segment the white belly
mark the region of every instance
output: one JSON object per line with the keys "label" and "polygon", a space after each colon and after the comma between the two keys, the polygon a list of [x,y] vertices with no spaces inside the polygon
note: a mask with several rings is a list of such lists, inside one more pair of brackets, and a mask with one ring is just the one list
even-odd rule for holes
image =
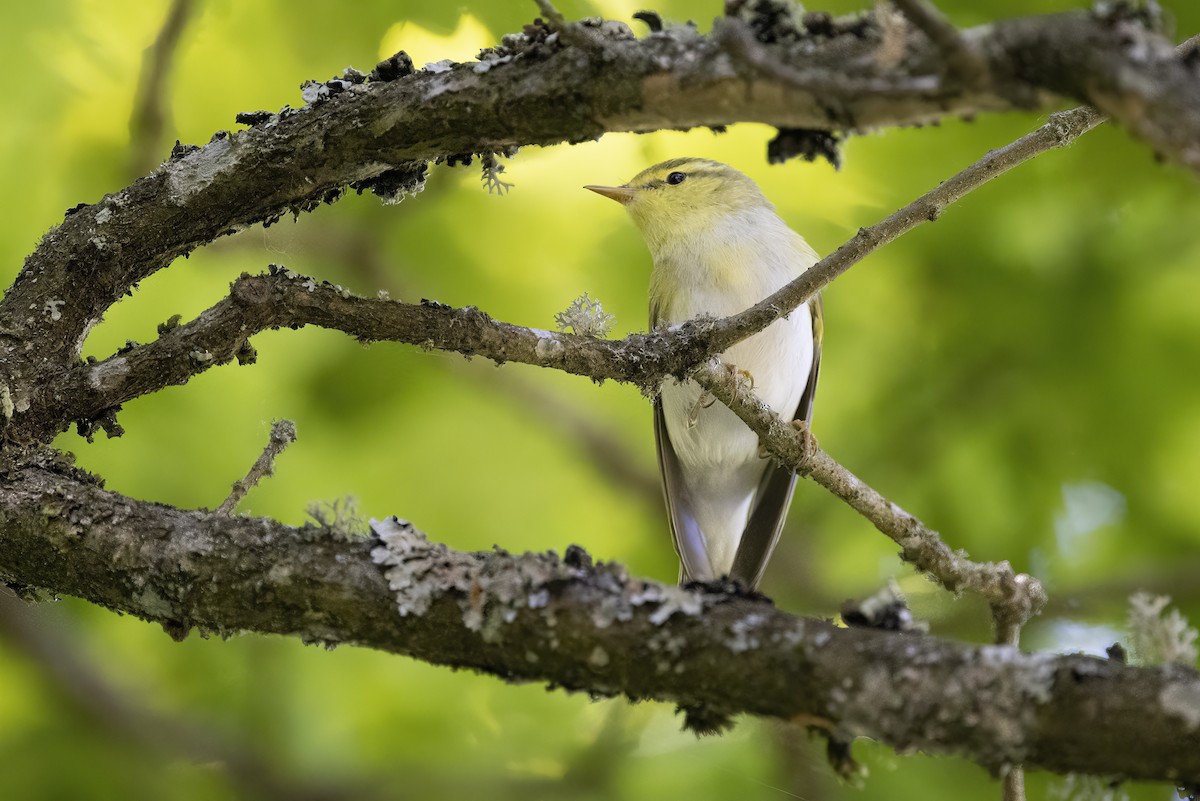
{"label": "white belly", "polygon": [[[755,395],[785,419],[790,420],[794,414],[809,376],[812,360],[812,324],[807,304],[761,332],[733,346],[720,356],[722,364],[749,373]],[[668,431],[681,464],[685,468],[701,469],[710,465],[729,466],[744,461],[757,460],[757,436],[723,404],[716,402],[692,415],[702,391],[693,381],[681,383],[669,382],[663,386],[661,394]]]}
{"label": "white belly", "polygon": [[[699,409],[701,390],[694,382],[664,384],[661,395],[666,427],[684,479],[717,576],[730,570],[758,488],[769,462],[759,457],[758,437],[719,400]],[[720,357],[724,364],[750,374],[755,394],[787,421],[793,418],[810,373],[813,346],[810,314],[806,305],[761,332],[731,348]]]}

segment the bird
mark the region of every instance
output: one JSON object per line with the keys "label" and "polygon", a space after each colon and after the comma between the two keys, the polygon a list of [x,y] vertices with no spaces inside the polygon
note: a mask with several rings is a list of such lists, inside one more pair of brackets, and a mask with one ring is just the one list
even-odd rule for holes
{"label": "bird", "polygon": [[[651,328],[676,325],[700,317],[722,318],[745,310],[801,275],[819,260],[817,254],[779,215],[754,181],[734,167],[712,160],[692,157],[669,159],[646,169],[621,186],[589,185],[585,188],[623,204],[645,241],[653,261],[649,289]],[[665,382],[653,404],[655,440],[671,532],[680,561],[680,582],[732,580],[752,591],[758,586],[780,536],[795,487],[796,472],[762,456],[757,436],[733,412],[704,393],[694,381]],[[720,354],[721,361],[734,374],[746,377],[757,396],[783,418],[810,424],[820,364],[824,322],[820,294],[787,315]]]}

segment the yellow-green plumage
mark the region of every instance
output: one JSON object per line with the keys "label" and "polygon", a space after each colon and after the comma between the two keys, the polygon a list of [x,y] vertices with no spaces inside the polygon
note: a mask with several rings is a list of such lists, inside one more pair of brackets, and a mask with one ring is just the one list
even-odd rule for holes
{"label": "yellow-green plumage", "polygon": [[[742,311],[788,283],[818,260],[811,248],[782,221],[752,179],[727,165],[705,159],[686,158],[667,161],[645,170],[623,187],[587,187],[623,203],[644,237],[655,262],[650,282],[651,325],[677,324],[699,316],[723,317]],[[665,384],[655,404],[655,431],[672,531],[685,579],[712,579],[728,575],[752,587],[759,582],[783,524],[792,495],[795,474],[759,456],[757,437],[721,403],[707,405],[697,384],[690,382]],[[821,305],[818,298],[720,355],[725,364],[750,374],[756,394],[785,419],[809,420],[820,358]]]}

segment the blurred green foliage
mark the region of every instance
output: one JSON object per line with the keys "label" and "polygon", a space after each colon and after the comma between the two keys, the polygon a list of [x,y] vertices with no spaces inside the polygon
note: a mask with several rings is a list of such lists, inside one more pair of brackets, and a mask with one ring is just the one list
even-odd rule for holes
{"label": "blurred green foliage", "polygon": [[[1042,578],[1057,603],[1025,633],[1028,647],[1097,652],[1119,636],[1126,596],[1136,588],[1171,593],[1192,618],[1199,618],[1200,346],[1200,204],[1195,177],[1160,163],[1122,132],[1108,127],[999,179],[854,269],[826,291],[827,339],[815,429],[825,447],[857,473],[979,559],[1006,559]],[[87,444],[71,433],[58,440],[117,491],[177,505],[215,507],[264,445],[272,418],[295,419],[301,436],[242,509],[299,524],[310,501],[355,496],[365,515],[399,514],[456,548],[559,549],[571,543],[664,581],[677,570],[658,504],[605,472],[552,410],[565,402],[601,429],[638,476],[654,472],[647,402],[632,388],[388,344],[365,348],[339,334],[308,329],[260,335],[257,366],[225,367],[126,406],[124,438]],[[780,725],[745,720],[730,736],[699,741],[681,732],[669,708],[550,693],[347,647],[331,652],[272,637],[173,642],[156,628],[70,600],[36,610],[43,625],[84,651],[100,673],[146,705],[251,743],[294,779],[379,783],[390,797],[939,799],[999,794],[984,772],[962,761],[898,756],[864,742],[854,747],[872,773],[860,789],[837,786],[818,744]],[[364,293],[477,305],[504,321],[543,327],[585,290],[617,316],[615,336],[644,328],[648,255],[620,209],[578,189],[584,182],[617,183],[663,157],[699,154],[745,169],[822,253],[1044,118],[1012,115],[852,138],[840,173],[825,164],[765,165],[766,127],[631,136],[521,153],[506,165],[515,190],[503,198],[483,192],[477,166],[433,169],[427,192],[390,208],[356,195],[306,216],[224,240],[144,282],[90,337],[86,352],[105,357],[128,338],[146,342],[172,313],[188,318],[220,299],[233,276],[277,262]],[[0,129],[0,260],[6,282],[65,209],[132,181],[129,123],[142,56],[166,14],[167,2],[45,0],[5,6],[0,39],[9,110]],[[407,49],[418,62],[467,58],[536,15],[529,1],[374,0],[343,7],[308,0],[200,3],[179,44],[165,99],[170,139],[150,145],[164,158],[173,139],[202,143],[241,111],[301,104],[297,85]],[[37,668],[0,641],[0,797],[18,799],[219,799],[238,792],[218,768],[145,753],[71,710]],[[803,483],[764,589],[785,609],[823,616],[895,576],[936,633],[982,642],[988,637],[985,611],[972,599],[951,599],[897,562],[894,546],[818,488]],[[948,0],[941,4],[960,25],[1078,6],[1055,0]],[[665,18],[707,25],[720,5],[672,0],[656,5]],[[561,2],[568,17],[597,13],[628,20],[640,1]],[[1200,8],[1184,0],[1165,0],[1181,35],[1200,30]],[[823,7],[848,12],[862,4],[841,0]],[[1163,798],[1163,788],[1141,789],[1135,797]]]}

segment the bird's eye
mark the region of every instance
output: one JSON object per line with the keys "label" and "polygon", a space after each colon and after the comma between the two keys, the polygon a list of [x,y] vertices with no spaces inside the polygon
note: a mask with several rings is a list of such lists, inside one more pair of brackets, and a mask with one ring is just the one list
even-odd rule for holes
{"label": "bird's eye", "polygon": [[672,185],[677,185],[681,183],[686,179],[687,175],[682,172],[671,172],[666,179],[666,183]]}

